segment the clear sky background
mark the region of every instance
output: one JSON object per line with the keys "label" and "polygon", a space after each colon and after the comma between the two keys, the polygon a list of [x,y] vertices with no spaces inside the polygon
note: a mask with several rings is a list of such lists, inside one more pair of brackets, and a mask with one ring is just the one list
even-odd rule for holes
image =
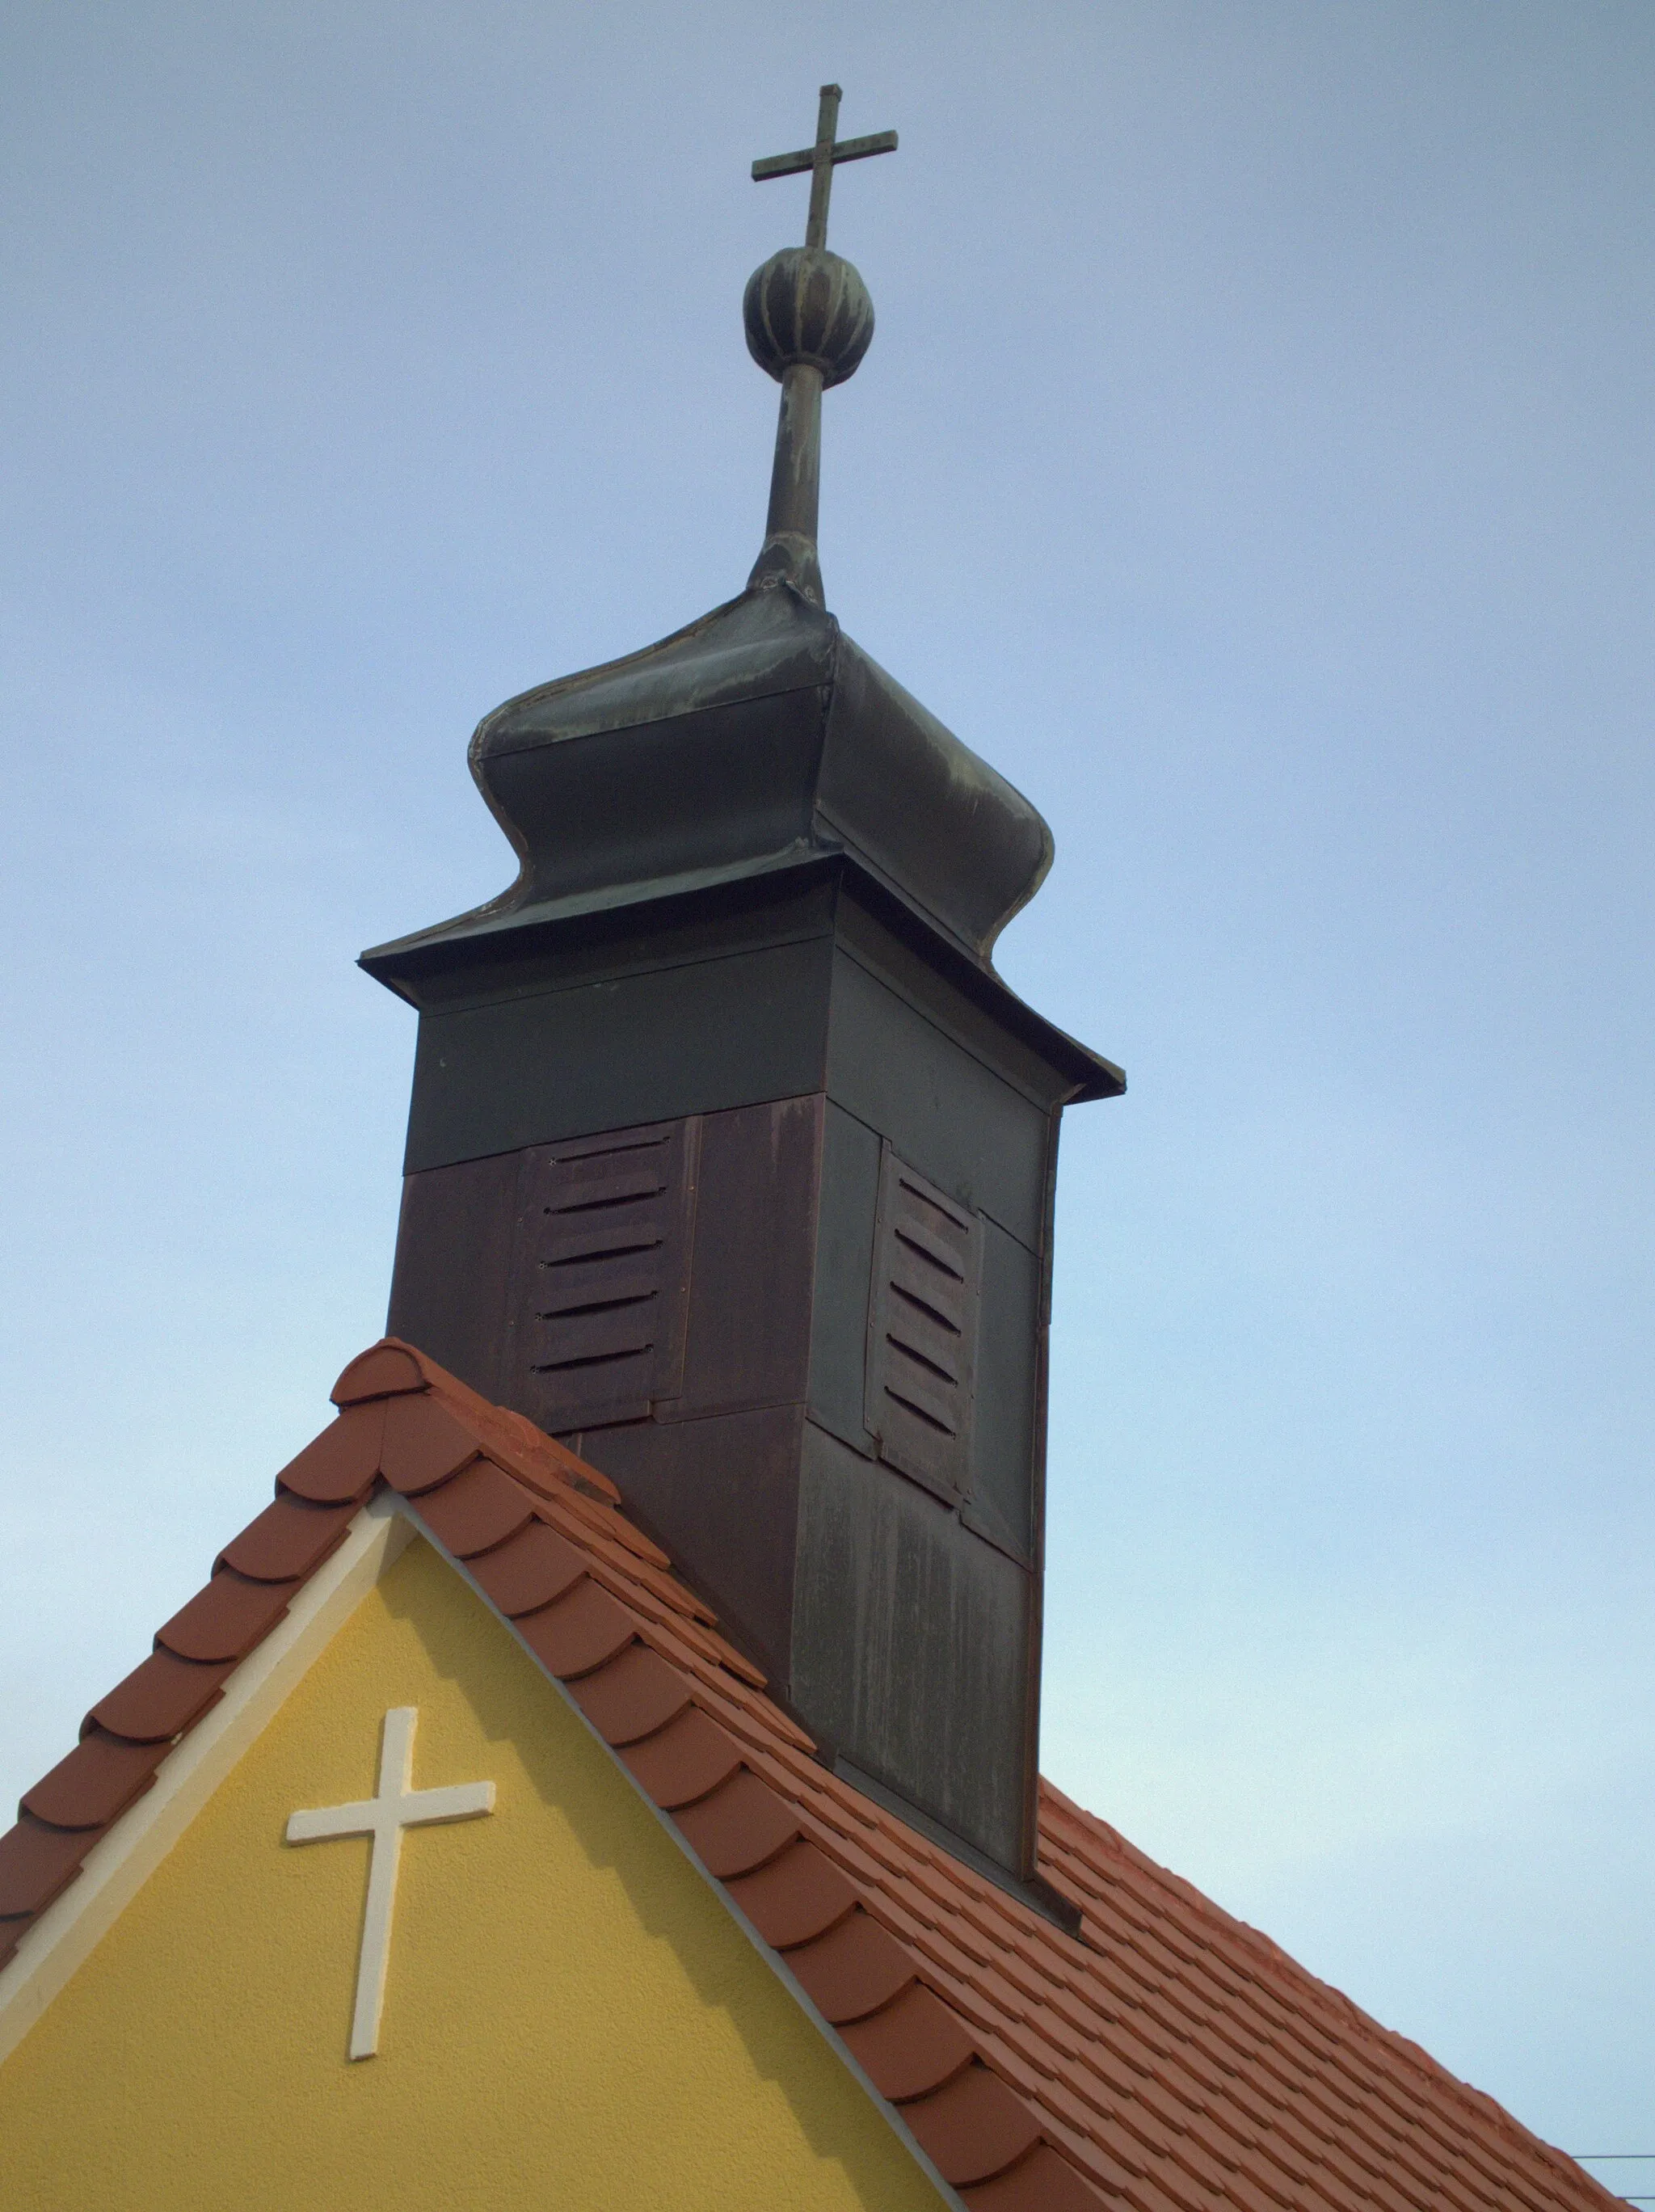
{"label": "clear sky background", "polygon": [[750,183],[750,159],[809,140],[819,82],[839,79],[846,134],[897,126],[900,154],[839,174],[832,236],[870,284],[879,332],[859,376],[828,398],[822,553],[830,603],[852,635],[1044,809],[1058,840],[1052,880],[1002,944],[1003,970],[1043,1011],[1128,1067],[1128,1097],[1070,1116],[1060,1182],[1044,1762],[1058,1783],[1569,2150],[1655,2150],[1651,921],[1655,12],[1644,0],[1089,0],[1089,4],[751,4],[13,0],[0,52],[4,978],[4,1437],[0,1461],[0,1794],[52,1763],[322,1419],[334,1373],[383,1324],[414,1017],[352,966],[357,951],[492,895],[513,869],[463,763],[479,715],[528,684],[643,645],[738,589],[761,537],[775,392],[744,355],[738,301],[749,269],[803,232],[804,185]]}

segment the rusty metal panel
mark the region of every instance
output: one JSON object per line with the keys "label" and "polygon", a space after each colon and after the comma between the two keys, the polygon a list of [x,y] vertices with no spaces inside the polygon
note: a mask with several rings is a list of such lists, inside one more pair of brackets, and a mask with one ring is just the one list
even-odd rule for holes
{"label": "rusty metal panel", "polygon": [[404,1179],[387,1324],[388,1332],[413,1343],[483,1395],[498,1400],[509,1395],[513,1317],[508,1303],[519,1231],[518,1191],[521,1155],[510,1152],[412,1175]]}
{"label": "rusty metal panel", "polygon": [[657,1403],[657,1418],[670,1419],[803,1399],[806,1395],[811,1315],[811,1290],[824,1101],[819,1094],[706,1116],[701,1124],[688,1330],[682,1397],[673,1405]]}
{"label": "rusty metal panel", "polygon": [[982,1236],[980,1221],[901,1159],[888,1144],[883,1148],[869,1331],[864,1420],[887,1462],[946,1497],[957,1498],[967,1487],[972,1434]]}
{"label": "rusty metal panel", "polygon": [[670,1552],[678,1568],[716,1604],[722,1626],[765,1670],[779,1695],[789,1696],[803,1407],[788,1405],[665,1424],[649,1420],[589,1431],[570,1439],[574,1449],[619,1485],[630,1515]]}
{"label": "rusty metal panel", "polygon": [[1035,1741],[1029,1727],[1031,1668],[1038,1667],[1037,1578],[974,1534],[937,1498],[871,1463],[806,1421],[799,1477],[797,1558],[794,1584],[791,1700],[813,1732],[839,1754],[1021,1876],[1031,1872],[1029,1796]]}
{"label": "rusty metal panel", "polygon": [[517,1322],[515,1364],[535,1418],[555,1432],[639,1416],[658,1398],[677,1396],[682,1382],[698,1125],[693,1118],[533,1148],[524,1155],[521,1235],[512,1301]]}
{"label": "rusty metal panel", "polygon": [[1027,1565],[1035,1558],[1034,1508],[1042,1422],[1040,1378],[1044,1331],[1041,1261],[990,1220],[980,1222],[982,1239],[975,1393],[967,1496],[961,1507],[966,1523]]}
{"label": "rusty metal panel", "polygon": [[809,1401],[811,1419],[867,1457],[877,1449],[864,1425],[869,1297],[873,1270],[882,1147],[879,1134],[828,1099],[824,1103],[819,1213],[817,1221]]}

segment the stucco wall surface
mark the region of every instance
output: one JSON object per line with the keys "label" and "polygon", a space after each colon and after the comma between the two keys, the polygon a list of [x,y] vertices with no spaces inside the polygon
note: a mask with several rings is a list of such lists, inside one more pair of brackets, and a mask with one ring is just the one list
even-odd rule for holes
{"label": "stucco wall surface", "polygon": [[[446,1562],[417,1540],[369,1594],[0,2073],[0,2200],[15,2212],[343,2212],[690,2208],[937,2212],[940,2197],[856,2080],[559,1693]],[[409,1831],[403,1847],[379,2055],[354,2063],[347,2056],[370,1845],[363,1837],[288,1846],[283,1834],[291,1812],[373,1796],[385,1712],[415,1706],[415,1788],[491,1779],[498,1796],[488,1817]]]}

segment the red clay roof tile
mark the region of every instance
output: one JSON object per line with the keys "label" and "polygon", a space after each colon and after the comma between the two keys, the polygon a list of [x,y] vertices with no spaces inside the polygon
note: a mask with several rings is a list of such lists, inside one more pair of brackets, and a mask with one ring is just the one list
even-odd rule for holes
{"label": "red clay roof tile", "polygon": [[769,1786],[743,1767],[708,1797],[683,1811],[676,1824],[709,1871],[722,1880],[752,1872],[779,1855],[800,1833],[797,1814]]}
{"label": "red clay roof tile", "polygon": [[518,1632],[553,1674],[565,1680],[585,1674],[617,1655],[636,1635],[634,1618],[589,1575],[576,1582],[566,1595],[517,1622]]}
{"label": "red clay roof tile", "polygon": [[652,1735],[685,1709],[690,1701],[690,1688],[683,1676],[641,1641],[633,1641],[602,1668],[569,1685],[570,1693],[605,1742],[616,1748]]}
{"label": "red clay roof tile", "polygon": [[1029,2107],[979,2062],[974,2061],[938,2090],[904,2107],[903,2118],[946,2180],[960,2187],[985,2180],[1010,2167],[1040,2141],[1040,2128]]}
{"label": "red clay roof tile", "polygon": [[504,1543],[528,1525],[533,1515],[533,1499],[522,1486],[488,1460],[477,1460],[428,1498],[421,1516],[438,1539],[455,1557],[470,1561]]}
{"label": "red clay roof tile", "polygon": [[356,1509],[355,1503],[330,1507],[308,1504],[293,1495],[282,1494],[225,1548],[218,1562],[252,1579],[273,1583],[306,1577],[343,1538]]}
{"label": "red clay roof tile", "polygon": [[882,2095],[897,2103],[934,2092],[972,2060],[974,2046],[955,2015],[934,1993],[918,1983],[910,1983],[888,2005],[859,2021],[848,2022],[840,2029],[845,2042]]}
{"label": "red clay roof tile", "polygon": [[113,1735],[140,1742],[161,1742],[176,1737],[197,1720],[219,1694],[221,1686],[232,1669],[230,1664],[204,1665],[184,1660],[164,1650],[156,1650],[91,1710],[83,1726],[88,1733],[96,1724]]}
{"label": "red clay roof tile", "polygon": [[732,1897],[766,1942],[783,1951],[820,1936],[846,1917],[858,1902],[855,1887],[814,1843],[801,1838],[753,1873],[733,1879],[726,1885]]}
{"label": "red clay roof tile", "polygon": [[1024,2159],[1003,2172],[963,2191],[970,2212],[1098,2212],[1107,2201],[1049,2146],[1039,2142]]}
{"label": "red clay roof tile", "polygon": [[56,1827],[69,1829],[102,1828],[149,1786],[156,1766],[169,1747],[166,1743],[138,1744],[120,1741],[95,1729],[63,1760],[23,1796],[21,1809]]}
{"label": "red clay roof tile", "polygon": [[376,1398],[427,1389],[427,1385],[419,1358],[409,1350],[393,1340],[385,1340],[353,1359],[343,1370],[330,1395],[334,1405],[343,1407]]}
{"label": "red clay roof tile", "polygon": [[589,1557],[540,1520],[531,1521],[517,1536],[471,1564],[470,1571],[487,1595],[504,1613],[513,1618],[535,1611],[563,1596],[588,1571]]}
{"label": "red clay roof tile", "polygon": [[731,1778],[741,1762],[741,1753],[731,1736],[702,1710],[692,1705],[653,1735],[625,1747],[620,1756],[650,1796],[664,1809],[674,1811],[699,1801]]}
{"label": "red clay roof tile", "polygon": [[1280,2212],[1283,2204],[1291,2201],[1288,2196],[1262,2188],[1245,2173],[1239,2173],[1231,2177],[1227,2187],[1227,2201],[1240,2208],[1241,2212]]}
{"label": "red clay roof tile", "polygon": [[475,1428],[464,1425],[432,1395],[393,1397],[385,1402],[379,1470],[397,1492],[414,1498],[444,1484],[478,1455],[479,1441]]}
{"label": "red clay roof tile", "polygon": [[[675,1799],[739,1750],[743,1764],[676,1816],[682,1833],[859,2055],[873,2079],[961,2175],[1026,2144],[995,2176],[961,2182],[973,2212],[1079,2212],[1107,2201],[1145,2212],[1610,2212],[1618,2200],[1517,2124],[1046,1784],[1040,1800],[1040,1871],[1086,1908],[1081,1935],[1069,1935],[834,1776],[656,1547],[617,1510],[614,1486],[514,1414],[488,1405],[412,1347],[389,1339],[348,1367],[335,1392],[345,1412],[279,1479],[278,1501],[226,1549],[220,1575],[162,1633],[203,1651],[239,1643],[213,1609],[280,1606],[282,1583],[313,1571],[382,1470],[451,1551],[491,1540],[468,1570],[650,1790]],[[19,1826],[0,1840],[0,1953],[75,1873],[85,1852],[216,1693],[228,1664],[193,1662],[162,1648],[94,1711],[82,1747],[35,1788]]]}
{"label": "red clay roof tile", "polygon": [[384,1405],[377,1404],[346,1410],[278,1474],[278,1487],[313,1504],[331,1505],[354,1503],[364,1498],[378,1474],[385,1416]]}
{"label": "red clay roof tile", "polygon": [[[1163,2157],[1151,2163],[1138,2187],[1147,2202],[1175,2209],[1175,2212],[1210,2212],[1213,2200],[1209,2191],[1197,2185],[1172,2158]],[[1304,2212],[1299,2200],[1290,2194],[1285,2201],[1297,2212]]]}
{"label": "red clay roof tile", "polygon": [[1200,2187],[1212,2196],[1222,2197],[1230,2175],[1237,2170],[1239,2160],[1234,2156],[1220,2160],[1198,2142],[1191,2130],[1187,2128],[1170,2139],[1170,2155]]}
{"label": "red clay roof tile", "polygon": [[787,1964],[823,2015],[835,2025],[862,2019],[888,2005],[915,1979],[915,1963],[911,1954],[860,1905],[825,1934],[785,1954]]}
{"label": "red clay roof tile", "polygon": [[84,1832],[47,1826],[26,1814],[0,1838],[0,1922],[39,1912],[80,1872],[81,1863],[89,1845]]}
{"label": "red clay roof tile", "polygon": [[218,1573],[157,1632],[157,1643],[181,1658],[199,1662],[238,1661],[253,1648],[280,1619],[298,1585],[297,1580],[282,1583],[248,1580],[227,1567]]}

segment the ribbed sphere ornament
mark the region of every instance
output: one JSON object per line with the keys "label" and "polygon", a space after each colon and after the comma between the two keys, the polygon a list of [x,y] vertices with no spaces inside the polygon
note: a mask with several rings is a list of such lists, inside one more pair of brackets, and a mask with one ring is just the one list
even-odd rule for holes
{"label": "ribbed sphere ornament", "polygon": [[871,341],[875,321],[872,302],[862,277],[852,264],[825,248],[785,248],[762,264],[749,280],[743,301],[747,346],[756,362],[779,381],[789,367],[803,363],[821,369],[825,389],[847,380],[859,365]]}

